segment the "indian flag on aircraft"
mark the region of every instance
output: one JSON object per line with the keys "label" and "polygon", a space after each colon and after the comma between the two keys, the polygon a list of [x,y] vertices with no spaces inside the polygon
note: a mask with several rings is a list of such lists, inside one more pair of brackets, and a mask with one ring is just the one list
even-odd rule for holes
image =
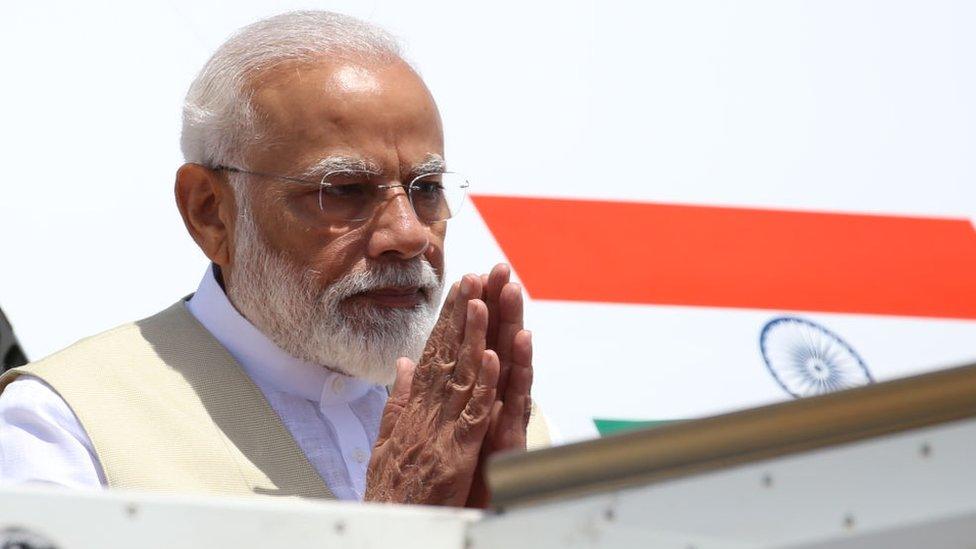
{"label": "indian flag on aircraft", "polygon": [[570,440],[594,435],[594,417],[603,432],[621,428],[620,419],[665,420],[687,418],[839,389],[965,362],[976,356],[976,232],[968,219],[820,212],[672,204],[494,196],[474,196],[473,203],[530,296],[527,314],[536,331],[537,390],[547,411]]}

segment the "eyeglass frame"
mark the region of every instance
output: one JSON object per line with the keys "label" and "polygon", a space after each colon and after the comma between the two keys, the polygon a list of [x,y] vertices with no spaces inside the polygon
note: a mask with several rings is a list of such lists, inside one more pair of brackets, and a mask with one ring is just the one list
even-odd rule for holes
{"label": "eyeglass frame", "polygon": [[[297,177],[250,171],[227,165],[219,164],[209,168],[215,171],[224,171],[288,181],[305,185],[316,185],[320,187],[340,187],[324,180],[332,175],[345,173],[349,174],[360,173],[374,176],[378,174],[369,171],[345,170],[335,170],[324,174],[318,182]],[[460,175],[456,172],[445,171],[443,172],[431,172],[419,174],[406,184],[376,184],[375,187],[382,190],[397,188],[403,188],[413,211],[417,218],[422,220],[416,210],[410,191],[415,188],[414,183],[424,177],[441,174],[451,174]],[[471,184],[465,179],[461,189],[466,193]],[[451,216],[444,219],[424,222],[431,223],[445,221],[454,217],[453,213]],[[345,221],[363,221],[370,218],[365,217],[360,219],[348,219]],[[323,210],[321,194],[319,194],[319,207]]]}

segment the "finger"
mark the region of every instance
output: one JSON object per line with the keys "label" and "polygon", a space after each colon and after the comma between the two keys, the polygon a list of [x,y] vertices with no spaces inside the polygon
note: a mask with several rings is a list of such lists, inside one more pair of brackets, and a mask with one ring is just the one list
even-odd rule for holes
{"label": "finger", "polygon": [[[503,402],[497,399],[493,404],[490,414],[490,422],[487,437],[491,438],[493,437],[500,419],[503,408]],[[493,450],[488,443],[483,450],[483,455],[486,456],[490,454]],[[496,398],[497,396],[497,387],[496,389]]]}
{"label": "finger", "polygon": [[442,320],[439,320],[425,348],[421,362],[423,364],[435,363],[442,366],[450,366],[455,362],[458,349],[463,339],[466,314],[468,300],[480,298],[482,291],[481,279],[478,275],[466,274],[457,285],[457,290],[450,307],[445,306],[442,310]]}
{"label": "finger", "polygon": [[413,361],[406,357],[400,357],[396,363],[397,375],[382,415],[376,445],[382,444],[391,434],[398,418],[409,399],[415,368]]}
{"label": "finger", "polygon": [[522,395],[527,396],[530,394],[533,377],[533,354],[532,333],[528,330],[521,330],[515,337],[513,341],[512,354],[512,376],[510,379],[510,388],[513,395]]}
{"label": "finger", "polygon": [[499,356],[501,367],[499,381],[499,398],[503,398],[508,382],[510,367],[513,358],[512,353],[515,336],[523,329],[523,312],[524,308],[522,290],[521,285],[510,282],[504,286],[499,296],[498,312],[499,322],[496,343],[494,347]]}
{"label": "finger", "polygon": [[480,275],[482,286],[482,293],[481,300],[485,302],[489,307],[489,333],[486,337],[486,345],[491,346],[493,340],[490,337],[493,324],[497,326],[497,321],[492,319],[492,316],[497,313],[492,311],[488,290],[489,279],[490,275],[484,273]]}
{"label": "finger", "polygon": [[450,385],[451,393],[449,397],[449,405],[444,412],[455,417],[461,413],[469,399],[482,365],[485,348],[485,337],[488,320],[488,311],[486,305],[480,300],[476,299],[468,302],[464,339],[458,354]]}
{"label": "finger", "polygon": [[524,448],[526,431],[531,404],[531,389],[533,378],[531,332],[522,329],[515,337],[513,347],[513,356],[508,386],[504,395],[504,403],[501,412],[496,421],[494,440],[498,441],[499,449]]}
{"label": "finger", "polygon": [[480,276],[472,274],[468,274],[463,276],[459,284],[459,291],[458,298],[453,305],[452,320],[452,324],[455,329],[454,336],[454,342],[460,346],[464,336],[464,328],[468,314],[468,302],[475,299],[480,300],[483,290]]}
{"label": "finger", "polygon": [[499,312],[500,297],[503,289],[510,279],[510,269],[508,265],[502,263],[496,265],[488,276],[483,278],[485,285],[485,299],[488,306],[489,314],[489,323],[487,337],[487,344],[489,348],[494,348],[496,345],[500,320]]}
{"label": "finger", "polygon": [[498,355],[489,349],[482,353],[482,362],[478,377],[466,406],[458,418],[457,429],[459,442],[468,443],[483,440],[489,426],[489,417],[495,401],[495,393],[499,369]]}
{"label": "finger", "polygon": [[454,302],[456,301],[459,290],[460,282],[455,282],[450,288],[446,298],[442,306],[435,326],[440,323],[449,321],[453,310]]}
{"label": "finger", "polygon": [[513,339],[517,333],[523,329],[523,314],[524,306],[521,286],[517,283],[509,282],[504,287],[499,294],[498,308],[499,314],[499,345],[498,349],[500,361],[511,360],[511,352]]}
{"label": "finger", "polygon": [[451,331],[450,324],[453,315],[454,305],[458,298],[460,282],[453,284],[450,289],[426,344],[420,361],[417,365],[412,388],[412,394],[426,394],[434,382],[442,378],[441,372],[437,367],[437,361],[431,360],[442,341],[448,337],[448,332]]}

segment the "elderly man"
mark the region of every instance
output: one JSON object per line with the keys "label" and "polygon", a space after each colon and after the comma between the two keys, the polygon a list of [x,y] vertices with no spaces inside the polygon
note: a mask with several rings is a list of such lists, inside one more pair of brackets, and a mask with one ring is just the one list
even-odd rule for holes
{"label": "elderly man", "polygon": [[93,337],[0,377],[0,477],[3,481],[219,494],[264,494],[449,505],[485,505],[489,496],[480,473],[486,457],[496,451],[547,443],[545,425],[531,412],[531,335],[522,328],[521,291],[502,264],[487,275],[467,275],[451,287],[439,315],[446,223],[463,199],[467,182],[444,165],[441,120],[428,88],[399,54],[397,44],[385,32],[352,18],[324,12],[298,12],[274,17],[246,27],[218,49],[191,86],[185,104],[182,146],[187,163],[178,170],[174,195],[188,231],[212,264],[194,295],[153,316]]}

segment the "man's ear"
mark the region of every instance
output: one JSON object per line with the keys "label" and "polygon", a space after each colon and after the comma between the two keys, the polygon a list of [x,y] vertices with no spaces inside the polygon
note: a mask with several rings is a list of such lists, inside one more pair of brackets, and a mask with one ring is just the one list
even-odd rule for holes
{"label": "man's ear", "polygon": [[231,186],[217,172],[199,164],[188,163],[181,166],[177,172],[175,186],[175,198],[186,227],[191,236],[207,257],[222,268],[227,266],[231,256],[231,244],[230,239],[233,234],[236,215],[236,205]]}

